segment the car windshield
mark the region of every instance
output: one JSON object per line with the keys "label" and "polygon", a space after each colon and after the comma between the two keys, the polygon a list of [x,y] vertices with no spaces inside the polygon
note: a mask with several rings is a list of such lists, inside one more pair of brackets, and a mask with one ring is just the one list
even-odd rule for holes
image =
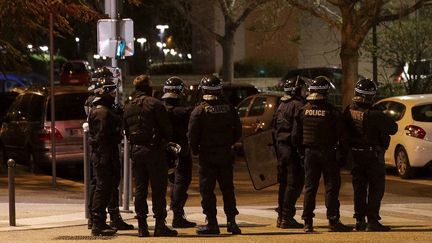
{"label": "car windshield", "polygon": [[[88,96],[88,93],[71,93],[67,94],[61,94],[55,95],[55,121],[79,120],[86,120],[86,115],[83,107]],[[51,105],[49,100],[47,108],[47,115],[46,120],[49,121],[51,120],[51,111],[50,109]]]}
{"label": "car windshield", "polygon": [[413,118],[415,121],[424,122],[432,122],[432,104],[428,104],[426,105],[416,106],[412,108],[412,114]]}

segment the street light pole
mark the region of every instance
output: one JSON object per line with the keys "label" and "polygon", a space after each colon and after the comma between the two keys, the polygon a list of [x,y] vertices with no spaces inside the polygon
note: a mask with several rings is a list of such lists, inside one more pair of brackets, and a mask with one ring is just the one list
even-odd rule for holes
{"label": "street light pole", "polygon": [[169,26],[167,25],[158,25],[157,24],[156,29],[158,29],[160,33],[160,38],[161,48],[160,46],[162,53],[162,63],[164,63],[165,59],[165,53],[163,52],[164,36],[165,29],[169,29]]}

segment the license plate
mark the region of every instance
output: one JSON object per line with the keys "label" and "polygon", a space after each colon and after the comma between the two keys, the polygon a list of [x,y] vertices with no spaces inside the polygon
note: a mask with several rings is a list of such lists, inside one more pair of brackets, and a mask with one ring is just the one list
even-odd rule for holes
{"label": "license plate", "polygon": [[69,129],[69,132],[70,136],[82,136],[83,134],[83,129],[79,128],[75,128],[77,129]]}

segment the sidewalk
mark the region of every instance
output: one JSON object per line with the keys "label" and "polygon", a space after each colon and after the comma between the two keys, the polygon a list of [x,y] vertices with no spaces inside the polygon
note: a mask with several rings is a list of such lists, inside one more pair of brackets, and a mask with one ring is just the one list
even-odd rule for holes
{"label": "sidewalk", "polygon": [[21,169],[23,168],[17,167],[15,180],[16,188],[16,227],[9,226],[9,204],[8,179],[5,173],[0,174],[0,231],[6,231],[56,227],[86,224],[84,202],[84,185],[78,182],[57,178],[55,189],[52,185],[52,177],[48,175],[38,174],[32,174]]}

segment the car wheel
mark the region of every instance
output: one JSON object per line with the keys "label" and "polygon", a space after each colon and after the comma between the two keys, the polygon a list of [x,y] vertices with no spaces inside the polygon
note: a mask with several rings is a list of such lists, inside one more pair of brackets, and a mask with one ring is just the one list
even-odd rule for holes
{"label": "car wheel", "polygon": [[404,179],[408,179],[414,177],[415,172],[415,168],[411,167],[407,153],[405,149],[401,146],[397,148],[395,155],[395,161],[397,172],[400,177]]}

